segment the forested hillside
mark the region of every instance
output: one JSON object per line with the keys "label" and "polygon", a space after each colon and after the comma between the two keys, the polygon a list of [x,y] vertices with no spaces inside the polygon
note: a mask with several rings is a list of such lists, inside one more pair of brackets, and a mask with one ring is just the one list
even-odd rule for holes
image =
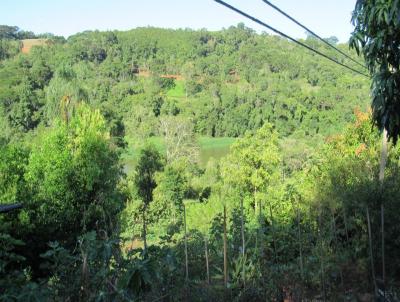
{"label": "forested hillside", "polygon": [[[265,34],[259,35],[244,26],[240,25],[220,32],[142,28],[126,32],[85,32],[71,37],[64,43],[55,43],[48,47],[35,48],[28,56],[18,56],[2,61],[1,80],[2,98],[13,104],[3,104],[3,122],[9,131],[17,130],[24,132],[34,129],[39,123],[49,124],[56,113],[59,102],[63,95],[69,95],[72,103],[83,101],[100,108],[109,120],[120,121],[126,125],[128,135],[145,137],[159,134],[156,123],[165,116],[181,116],[190,120],[196,133],[215,137],[225,136],[234,137],[242,135],[248,130],[256,130],[266,122],[272,123],[282,137],[292,136],[306,138],[335,133],[352,120],[353,109],[358,106],[364,110],[368,101],[369,82],[330,62],[278,37]],[[305,43],[322,50],[329,51],[310,37]],[[22,93],[35,95],[36,101],[26,102]],[[24,119],[23,114],[31,116],[29,122]],[[346,52],[349,46],[339,45]]]}
{"label": "forested hillside", "polygon": [[[128,31],[82,32],[65,39],[48,34],[34,37],[46,38],[45,46],[32,46],[28,54],[22,53],[20,40],[28,35],[14,27],[0,27],[0,204],[23,203],[23,208],[0,216],[0,300],[105,301],[278,301],[291,298],[297,301],[308,299],[335,301],[364,297],[376,283],[370,269],[380,276],[380,201],[385,200],[386,221],[394,221],[399,213],[395,202],[400,198],[398,146],[391,147],[383,185],[379,183],[379,132],[372,126],[369,106],[371,81],[277,36],[256,32],[241,24],[219,31],[139,28]],[[400,265],[398,225],[394,223],[385,227],[388,287],[395,296]],[[301,42],[347,64],[351,63],[311,36]],[[338,48],[356,58],[347,44],[337,44]],[[373,232],[368,237],[367,212]],[[371,249],[376,261],[371,263]]]}

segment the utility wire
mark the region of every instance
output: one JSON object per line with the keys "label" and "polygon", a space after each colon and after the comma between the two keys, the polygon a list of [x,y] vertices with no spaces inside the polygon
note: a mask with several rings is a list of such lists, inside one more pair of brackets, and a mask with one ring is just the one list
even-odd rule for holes
{"label": "utility wire", "polygon": [[337,64],[354,72],[364,76],[368,78],[370,78],[368,75],[353,68],[341,63],[335,59],[334,59],[307,45],[287,35],[282,32],[263,22],[256,18],[251,16],[244,12],[236,8],[221,0],[213,0],[216,2],[234,11],[255,22],[282,36],[288,39],[301,46],[306,48],[311,51]]}
{"label": "utility wire", "polygon": [[261,0],[265,3],[292,21],[296,24],[301,27],[324,43],[330,47],[334,49],[355,63],[364,68],[366,68],[366,66],[359,62],[354,59],[335,46],[330,43],[305,26],[295,19],[267,0]]}

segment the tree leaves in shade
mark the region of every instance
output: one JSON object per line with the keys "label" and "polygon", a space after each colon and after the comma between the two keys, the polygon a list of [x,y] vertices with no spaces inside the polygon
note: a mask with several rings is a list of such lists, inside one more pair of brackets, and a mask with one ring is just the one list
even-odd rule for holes
{"label": "tree leaves in shade", "polygon": [[399,50],[400,44],[400,6],[398,0],[358,0],[354,9],[352,20],[355,27],[350,42],[350,46],[356,49],[357,53],[363,55],[366,64],[372,76],[372,99],[373,121],[381,130],[385,128],[388,132],[388,137],[396,143],[400,132],[400,54]]}

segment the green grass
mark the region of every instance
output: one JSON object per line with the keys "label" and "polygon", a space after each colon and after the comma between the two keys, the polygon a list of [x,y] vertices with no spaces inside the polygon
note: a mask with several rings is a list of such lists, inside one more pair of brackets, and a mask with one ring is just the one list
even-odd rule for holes
{"label": "green grass", "polygon": [[[136,157],[139,150],[142,142],[138,142],[134,139],[130,137],[125,138],[128,144],[128,146],[123,155],[123,158],[128,157],[128,158],[132,157]],[[162,137],[151,137],[146,139],[147,143],[150,143],[154,145],[157,149],[159,151],[162,153],[165,151],[165,148]]]}
{"label": "green grass", "polygon": [[200,148],[200,165],[205,167],[210,159],[211,158],[218,160],[228,154],[230,146],[235,140],[235,138],[227,137],[216,138],[210,137],[200,137],[198,140]]}
{"label": "green grass", "polygon": [[185,89],[183,80],[175,80],[175,84],[174,88],[170,89],[167,93],[167,97],[174,98],[181,98],[185,97],[186,93],[185,94]]}
{"label": "green grass", "polygon": [[[224,137],[215,138],[211,137],[199,137],[198,142],[200,149],[200,165],[204,168],[211,157],[218,160],[224,156],[229,152],[229,148],[236,138]],[[128,144],[127,149],[122,156],[123,163],[127,172],[131,170],[135,166],[140,146],[135,140],[131,138],[127,138]],[[165,146],[162,137],[152,137],[147,140],[151,143],[162,153],[166,152],[165,151]]]}
{"label": "green grass", "polygon": [[229,148],[232,143],[236,140],[236,138],[228,137],[199,137],[198,140],[201,149],[205,150],[208,149],[227,148]]}

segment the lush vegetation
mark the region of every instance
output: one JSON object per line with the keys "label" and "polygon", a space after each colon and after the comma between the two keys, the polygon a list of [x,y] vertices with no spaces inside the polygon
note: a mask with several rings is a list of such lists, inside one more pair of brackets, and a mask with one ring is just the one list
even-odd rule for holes
{"label": "lush vegetation", "polygon": [[[377,119],[377,111],[368,111],[370,81],[278,37],[255,32],[241,24],[218,32],[140,28],[125,32],[84,32],[64,39],[47,34],[48,43],[22,55],[19,40],[32,34],[14,27],[0,26],[0,203],[22,203],[24,208],[0,215],[0,300],[109,301],[281,301],[290,297],[296,301],[308,299],[337,301],[363,299],[372,291],[382,273],[381,224],[381,204],[385,205],[385,235],[386,285],[388,295],[397,295],[400,263],[397,256],[400,242],[397,220],[400,183],[399,146],[391,145],[385,172],[385,182],[380,181],[380,135],[370,122]],[[330,48],[310,37],[303,42],[349,65]],[[338,44],[340,49],[355,57],[347,44]]]}

